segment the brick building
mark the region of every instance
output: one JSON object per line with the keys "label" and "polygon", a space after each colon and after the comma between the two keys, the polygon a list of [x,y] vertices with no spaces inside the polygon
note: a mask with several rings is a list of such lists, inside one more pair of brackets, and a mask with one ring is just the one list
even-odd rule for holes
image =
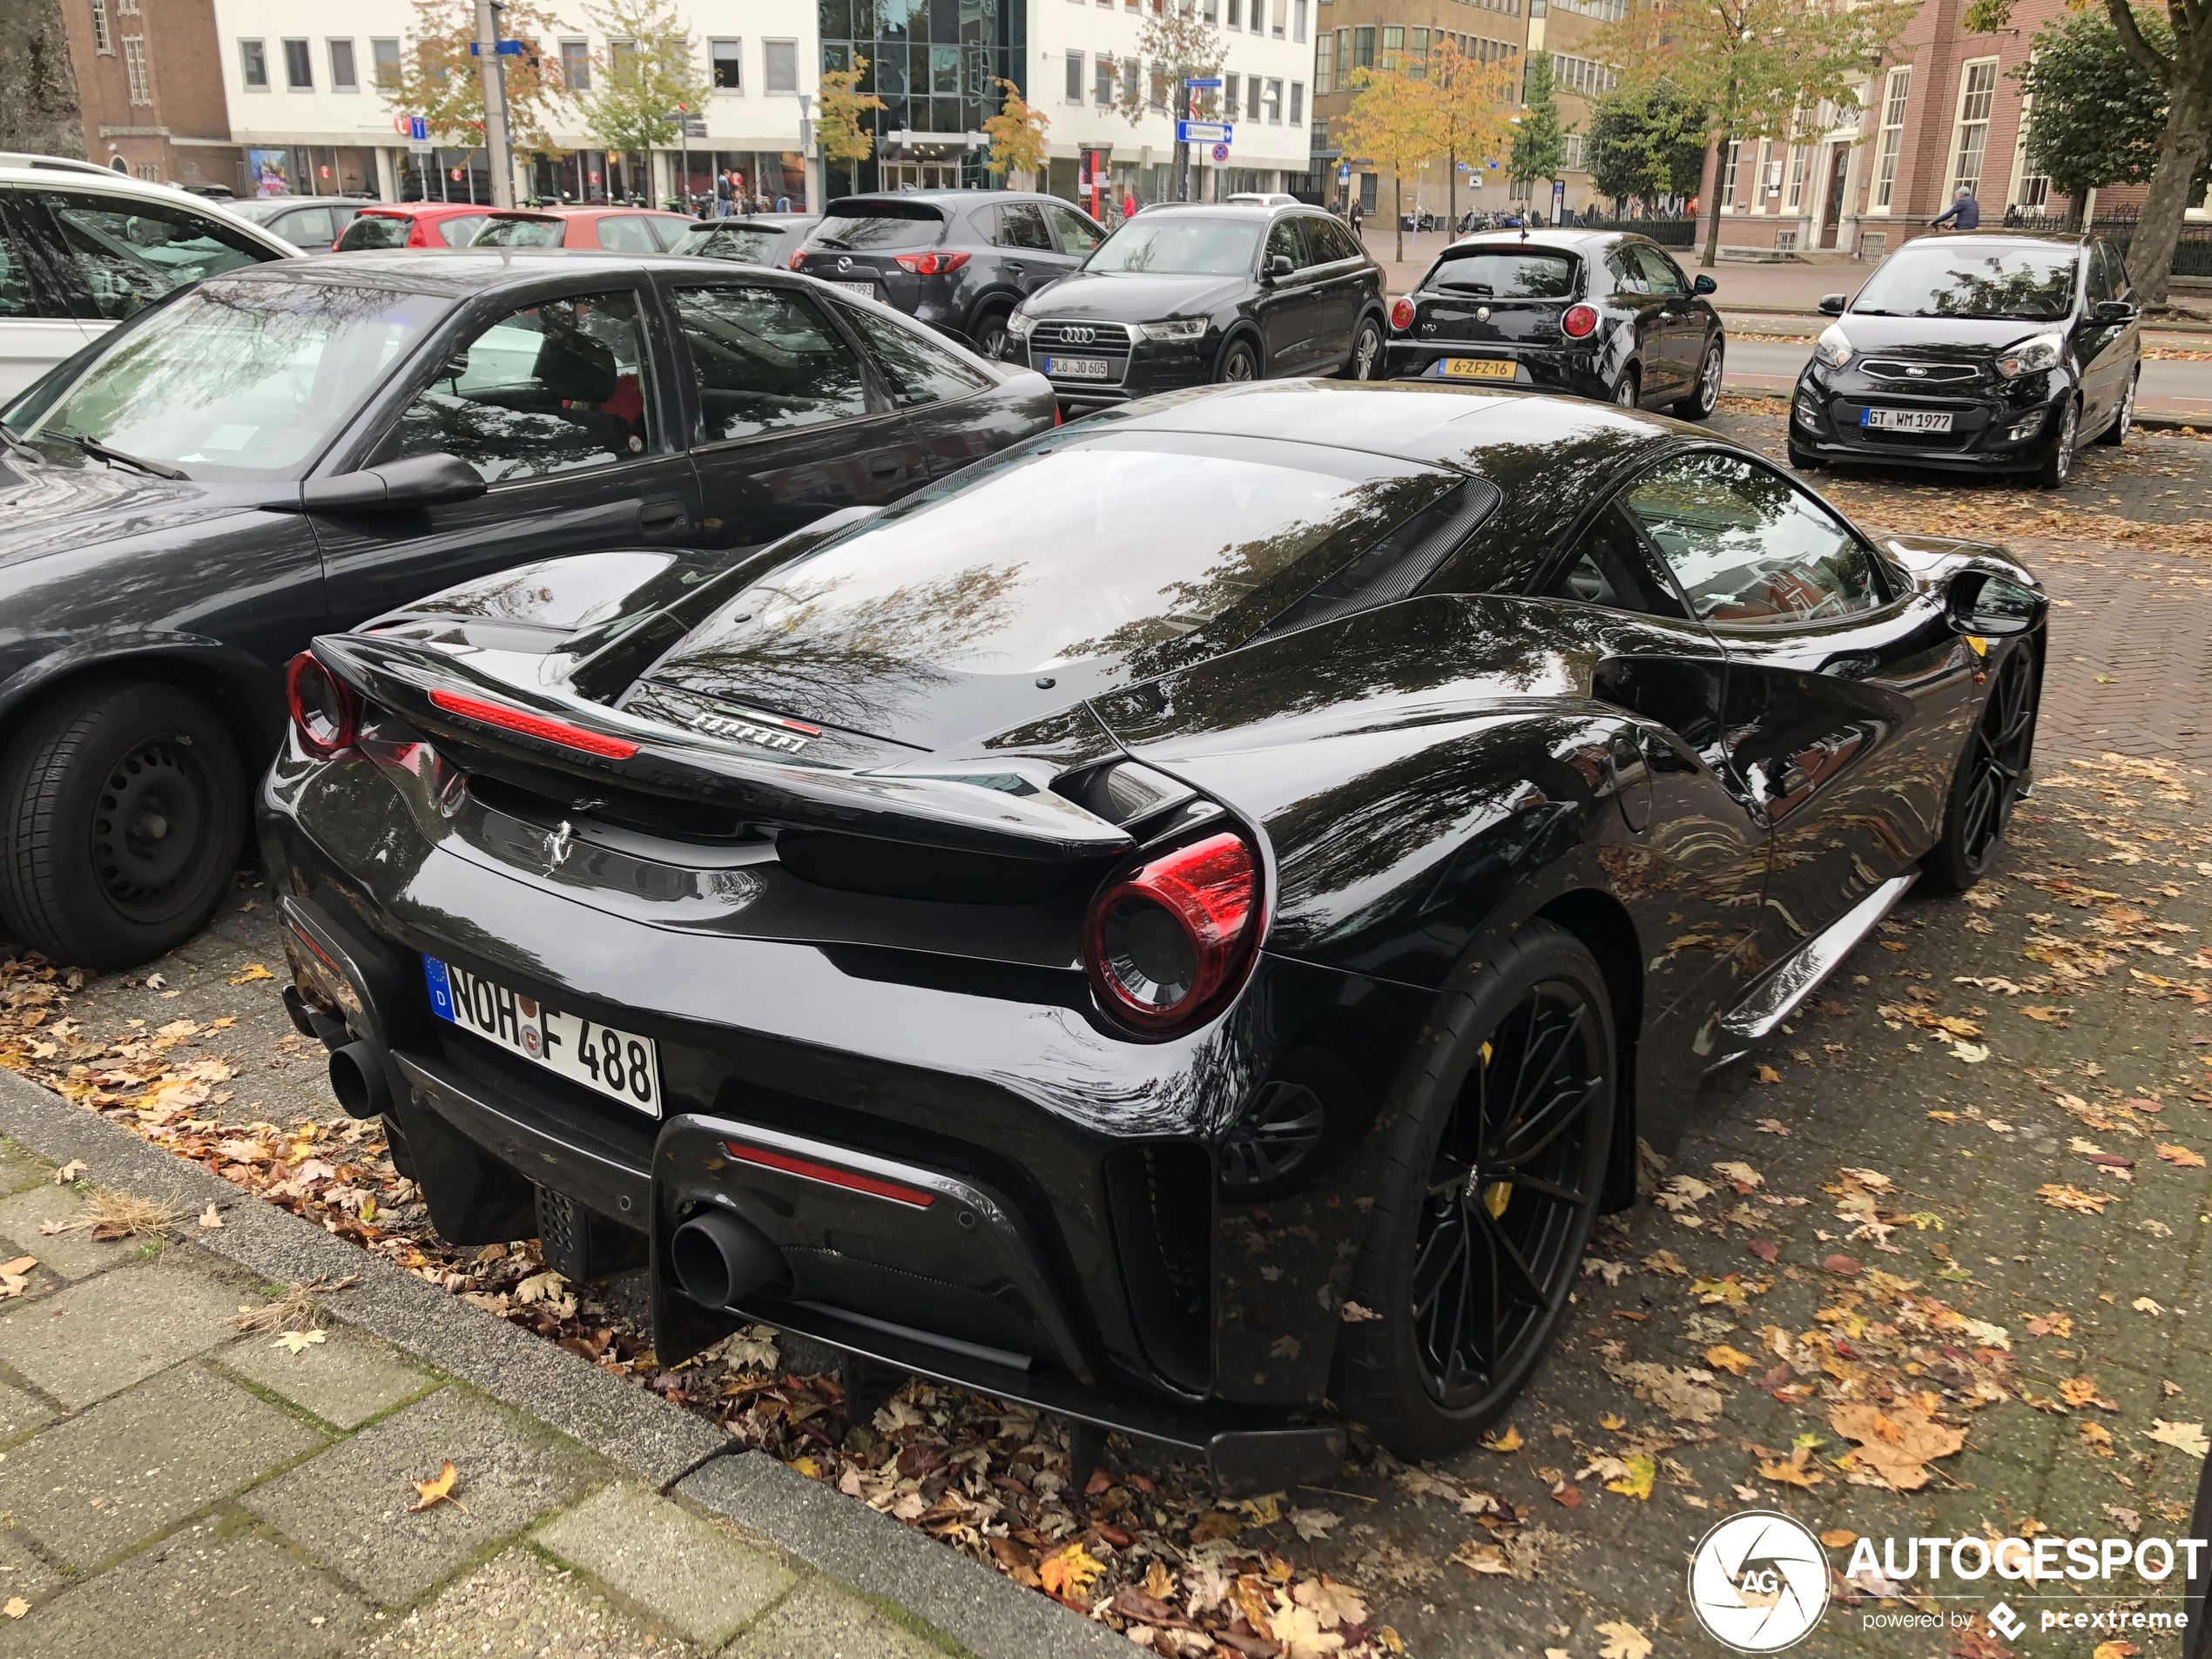
{"label": "brick building", "polygon": [[62,9],[78,90],[87,158],[144,179],[183,185],[237,187],[241,152],[231,140],[212,0],[66,0]]}

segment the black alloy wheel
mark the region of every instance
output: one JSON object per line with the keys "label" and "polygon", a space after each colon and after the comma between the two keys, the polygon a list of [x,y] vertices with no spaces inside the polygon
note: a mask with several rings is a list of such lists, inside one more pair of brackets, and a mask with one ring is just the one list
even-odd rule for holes
{"label": "black alloy wheel", "polygon": [[974,332],[974,348],[978,354],[995,361],[1000,360],[1007,335],[1008,311],[994,311],[987,314],[979,320]]}
{"label": "black alloy wheel", "polygon": [[160,954],[196,933],[227,887],[243,834],[245,784],[235,749],[223,724],[199,700],[166,685],[105,682],[78,686],[36,711],[0,761],[0,907],[24,941],[57,961],[94,968],[128,968]]}
{"label": "black alloy wheel", "polygon": [[1349,1296],[1379,1317],[1345,1326],[1331,1396],[1401,1457],[1432,1456],[1467,1443],[1504,1413],[1547,1352],[1565,1307],[1602,1196],[1613,1125],[1616,1052],[1602,974],[1586,948],[1561,927],[1530,922],[1444,994],[1403,1102],[1404,1114]]}
{"label": "black alloy wheel", "polygon": [[1975,885],[1993,864],[2031,758],[2037,710],[2036,667],[2031,649],[2023,642],[2006,651],[1991,673],[1985,701],[1953,776],[1941,839],[1924,859],[1923,868],[1937,889],[1961,892]]}
{"label": "black alloy wheel", "polygon": [[1231,341],[1224,350],[1217,368],[1216,378],[1219,383],[1240,383],[1256,381],[1258,377],[1258,358],[1248,341],[1239,339]]}
{"label": "black alloy wheel", "polygon": [[1703,420],[1710,416],[1717,406],[1723,377],[1723,355],[1722,342],[1716,338],[1707,347],[1690,395],[1676,404],[1675,412],[1683,419]]}
{"label": "black alloy wheel", "polygon": [[2070,476],[2078,435],[2080,414],[2078,402],[2069,398],[2063,409],[2057,436],[2049,453],[2036,471],[2036,482],[2042,489],[2061,488]]}
{"label": "black alloy wheel", "polygon": [[2098,442],[2107,445],[2117,446],[2123,443],[2131,428],[2141,372],[2139,367],[2129,374],[2120,407],[2112,421],[2100,435]]}
{"label": "black alloy wheel", "polygon": [[1380,332],[1372,317],[1363,317],[1355,330],[1351,350],[1343,374],[1343,378],[1360,381],[1372,381],[1378,377],[1383,347]]}

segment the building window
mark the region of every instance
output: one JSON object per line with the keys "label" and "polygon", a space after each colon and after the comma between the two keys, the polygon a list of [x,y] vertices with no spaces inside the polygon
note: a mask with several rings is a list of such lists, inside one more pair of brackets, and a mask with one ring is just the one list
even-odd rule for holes
{"label": "building window", "polygon": [[766,92],[796,94],[799,89],[799,83],[797,43],[793,40],[767,40],[764,44],[764,86]]}
{"label": "building window", "polygon": [[1261,107],[1263,93],[1263,84],[1260,77],[1251,76],[1246,79],[1247,100],[1246,115],[1249,121],[1257,124],[1261,118]]}
{"label": "building window", "polygon": [[1235,72],[1224,75],[1223,105],[1226,118],[1233,122],[1240,110],[1241,78]]}
{"label": "building window", "polygon": [[335,91],[352,92],[359,90],[354,44],[351,38],[331,39],[327,44],[331,73],[331,84]]}
{"label": "building window", "polygon": [[1912,66],[1902,64],[1888,71],[1882,111],[1882,123],[1878,139],[1874,211],[1888,212],[1892,202],[1905,118],[1910,93]]}
{"label": "building window", "polygon": [[1358,26],[1352,30],[1353,47],[1352,65],[1359,69],[1372,69],[1375,65],[1375,43],[1376,29],[1372,26]]}
{"label": "building window", "polygon": [[396,88],[400,76],[400,42],[397,38],[380,37],[370,41],[373,72],[375,84],[381,89]]}
{"label": "building window", "polygon": [[1740,158],[1745,145],[1739,143],[1728,147],[1719,198],[1720,211],[1724,213],[1735,211],[1737,185]]}
{"label": "building window", "polygon": [[627,39],[610,39],[608,43],[608,57],[611,71],[616,73],[619,83],[633,84],[637,54],[636,42]]}
{"label": "building window", "polygon": [[1589,98],[1600,97],[1612,91],[1618,83],[1618,72],[1608,65],[1591,60],[1556,52],[1552,57],[1554,80],[1560,89]]}
{"label": "building window", "polygon": [[1082,52],[1069,51],[1065,55],[1065,100],[1070,104],[1081,104],[1083,97],[1084,83],[1084,59]]}
{"label": "building window", "polygon": [[1992,58],[1967,63],[1962,71],[1954,146],[1952,191],[1962,188],[1979,195],[1999,60]]}
{"label": "building window", "polygon": [[1583,133],[1571,132],[1563,136],[1562,166],[1565,170],[1578,172],[1583,170]]}
{"label": "building window", "polygon": [[241,78],[243,85],[249,91],[268,91],[269,85],[265,43],[259,39],[241,39],[239,43]]}
{"label": "building window", "polygon": [[1405,30],[1403,27],[1393,25],[1382,27],[1380,68],[1385,74],[1399,71],[1402,63]]}
{"label": "building window", "polygon": [[1285,37],[1286,30],[1287,0],[1273,0],[1271,13],[1271,34],[1274,38],[1281,39]]}
{"label": "building window", "polygon": [[1270,125],[1281,125],[1283,116],[1284,81],[1278,78],[1271,78],[1266,81],[1265,108],[1265,118]]}
{"label": "building window", "polygon": [[1307,37],[1307,0],[1292,0],[1291,8],[1292,27],[1292,39],[1303,43]]}
{"label": "building window", "polygon": [[1290,91],[1290,124],[1296,126],[1304,125],[1305,88],[1304,83],[1291,82]]}
{"label": "building window", "polygon": [[1800,211],[1803,207],[1804,182],[1809,152],[1807,146],[1800,145],[1793,147],[1790,153],[1786,206],[1791,212]]}
{"label": "building window", "polygon": [[1219,24],[1219,0],[1203,0],[1201,14],[1204,21],[1210,24]]}
{"label": "building window", "polygon": [[304,39],[288,39],[282,42],[289,90],[313,90],[312,59],[309,42]]}
{"label": "building window", "polygon": [[1102,54],[1095,60],[1093,86],[1093,101],[1100,108],[1110,107],[1115,102],[1115,68],[1113,60]]}
{"label": "building window", "polygon": [[1317,97],[1325,95],[1332,91],[1333,84],[1333,66],[1335,36],[1332,31],[1322,31],[1317,38],[1314,76],[1314,90]]}
{"label": "building window", "polygon": [[133,106],[150,106],[152,102],[145,44],[143,36],[128,36],[122,39],[123,56],[127,75],[129,102]]}
{"label": "building window", "polygon": [[1227,27],[1231,30],[1241,29],[1242,10],[1242,0],[1229,0],[1227,19]]}
{"label": "building window", "polygon": [[118,16],[138,16],[140,12],[138,0],[118,0],[117,11]]}
{"label": "building window", "polygon": [[2032,111],[2032,96],[2022,99],[2019,118],[2013,170],[2015,182],[2012,192],[2013,203],[2023,208],[2040,210],[2047,204],[2050,181],[2047,174],[2033,171],[2027,151]]}
{"label": "building window", "polygon": [[113,47],[111,37],[106,0],[90,0],[96,51],[99,55],[113,55]]}
{"label": "building window", "polygon": [[588,43],[583,40],[570,39],[560,42],[561,63],[564,85],[571,91],[587,93],[592,90],[591,69]]}
{"label": "building window", "polygon": [[710,40],[709,48],[711,89],[716,91],[738,93],[743,92],[742,43],[740,39],[724,38]]}

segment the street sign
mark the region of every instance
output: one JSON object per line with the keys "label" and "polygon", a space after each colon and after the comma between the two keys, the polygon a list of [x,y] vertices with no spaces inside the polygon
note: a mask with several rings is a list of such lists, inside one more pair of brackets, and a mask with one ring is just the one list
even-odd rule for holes
{"label": "street sign", "polygon": [[413,144],[427,144],[429,137],[427,118],[420,116],[408,117],[408,136]]}
{"label": "street sign", "polygon": [[1563,216],[1565,206],[1565,185],[1563,181],[1554,181],[1553,187],[1551,212],[1553,223],[1556,226]]}
{"label": "street sign", "polygon": [[707,125],[704,117],[688,116],[682,118],[679,124],[683,135],[691,138],[705,138],[707,134]]}
{"label": "street sign", "polygon": [[[522,56],[523,52],[523,43],[519,40],[502,40],[496,43],[494,50],[496,56]],[[471,42],[469,51],[472,57],[482,57],[482,42]]]}
{"label": "street sign", "polygon": [[1224,82],[1220,77],[1211,77],[1207,78],[1189,78],[1183,82],[1186,88],[1217,90],[1223,87]]}
{"label": "street sign", "polygon": [[1352,175],[1352,169],[1348,163],[1340,164],[1338,172],[1338,182],[1342,183],[1348,183]]}
{"label": "street sign", "polygon": [[1176,142],[1179,143],[1208,145],[1230,143],[1233,136],[1232,124],[1184,120],[1179,120],[1177,125]]}
{"label": "street sign", "polygon": [[1211,152],[1213,160],[1217,163],[1224,163],[1229,158],[1231,152],[1228,143],[1217,143],[1213,145]]}

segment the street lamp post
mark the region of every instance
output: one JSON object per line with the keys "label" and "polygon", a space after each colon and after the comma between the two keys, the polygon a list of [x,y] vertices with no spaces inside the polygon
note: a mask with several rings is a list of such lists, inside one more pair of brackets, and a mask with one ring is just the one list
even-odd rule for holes
{"label": "street lamp post", "polygon": [[512,163],[499,27],[500,0],[476,0],[476,52],[482,84],[489,174],[494,207],[512,210],[516,200],[512,172]]}

